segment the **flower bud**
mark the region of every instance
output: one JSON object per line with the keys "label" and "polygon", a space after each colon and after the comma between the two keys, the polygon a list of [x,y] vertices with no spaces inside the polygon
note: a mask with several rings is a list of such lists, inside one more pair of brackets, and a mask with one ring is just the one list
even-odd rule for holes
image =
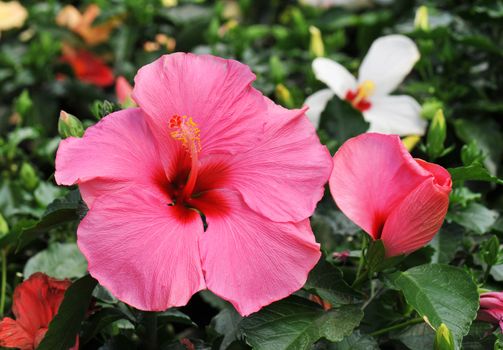
{"label": "flower bud", "polygon": [[66,138],[71,136],[76,137],[81,137],[84,133],[84,128],[81,121],[76,117],[64,111],[60,111],[60,117],[58,123],[58,132],[62,138]]}
{"label": "flower bud", "polygon": [[289,108],[293,107],[294,103],[290,92],[286,86],[282,84],[278,84],[275,91],[277,97],[282,104]]}
{"label": "flower bud", "polygon": [[322,57],[325,55],[325,51],[323,42],[320,30],[316,27],[314,26],[310,26],[309,29],[311,35],[310,46],[310,52],[312,56],[317,57]]}
{"label": "flower bud", "polygon": [[443,322],[438,329],[437,328],[434,344],[434,349],[437,350],[454,350],[454,342],[452,334],[448,328]]}
{"label": "flower bud", "polygon": [[415,28],[425,31],[429,30],[429,25],[428,8],[424,5],[419,7],[416,11],[414,22]]}
{"label": "flower bud", "polygon": [[20,177],[23,184],[26,189],[30,191],[34,190],[38,185],[39,181],[39,179],[36,173],[34,168],[28,163],[24,162],[26,163],[23,163],[20,169]]}
{"label": "flower bud", "polygon": [[444,144],[446,137],[446,124],[444,115],[442,110],[440,108],[435,114],[429,128],[427,136],[427,149],[429,157],[432,159],[438,158],[444,154]]}
{"label": "flower bud", "polygon": [[0,215],[0,238],[8,234],[9,230],[8,224],[6,220],[5,219],[1,213]]}

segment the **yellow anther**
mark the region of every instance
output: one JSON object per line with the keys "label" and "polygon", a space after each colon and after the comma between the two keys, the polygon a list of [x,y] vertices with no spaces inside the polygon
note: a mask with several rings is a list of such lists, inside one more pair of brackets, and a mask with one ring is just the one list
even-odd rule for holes
{"label": "yellow anther", "polygon": [[200,133],[197,123],[193,121],[192,117],[175,115],[170,118],[169,123],[169,128],[173,130],[170,134],[174,139],[180,141],[184,147],[188,150],[192,157],[196,154],[201,150]]}
{"label": "yellow anther", "polygon": [[357,93],[356,97],[352,100],[353,105],[358,105],[362,100],[366,99],[371,96],[375,88],[375,84],[371,81],[369,80],[365,80],[358,86]]}

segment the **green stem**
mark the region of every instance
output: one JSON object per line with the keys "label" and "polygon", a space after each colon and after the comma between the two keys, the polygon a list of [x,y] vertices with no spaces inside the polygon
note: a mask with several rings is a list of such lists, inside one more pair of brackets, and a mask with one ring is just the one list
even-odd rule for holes
{"label": "green stem", "polygon": [[4,248],[1,252],[2,263],[1,280],[0,302],[0,315],[2,316],[4,315],[5,303],[6,296],[7,274],[7,252]]}
{"label": "green stem", "polygon": [[483,278],[483,282],[486,283],[490,273],[492,267],[493,266],[488,264],[486,267]]}
{"label": "green stem", "polygon": [[402,323],[387,327],[374,332],[370,333],[371,336],[376,336],[384,334],[389,332],[395,330],[407,327],[407,326],[416,324],[424,322],[422,318],[418,317],[404,322]]}
{"label": "green stem", "polygon": [[158,326],[157,313],[155,312],[143,312],[143,321],[146,329],[145,350],[158,350],[157,339],[157,324]]}
{"label": "green stem", "polygon": [[366,249],[368,245],[368,240],[367,235],[368,234],[364,233],[362,244],[360,259],[359,260],[357,270],[356,277],[352,285],[352,287],[356,287],[364,281],[367,277],[367,273],[366,269],[363,268],[365,264],[366,250]]}

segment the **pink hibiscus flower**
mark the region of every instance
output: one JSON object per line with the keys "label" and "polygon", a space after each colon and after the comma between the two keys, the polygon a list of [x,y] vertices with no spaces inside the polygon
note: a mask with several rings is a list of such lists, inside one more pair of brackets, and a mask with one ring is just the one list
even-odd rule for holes
{"label": "pink hibiscus flower", "polygon": [[478,312],[477,319],[483,321],[491,323],[498,324],[503,332],[503,292],[488,292],[480,294],[480,308]]}
{"label": "pink hibiscus flower", "polygon": [[113,113],[86,131],[82,138],[68,138],[62,141],[56,157],[56,182],[65,185],[78,184],[82,195],[90,210],[78,227],[78,245],[88,260],[90,273],[121,300],[142,310],[163,310],[169,307],[185,305],[194,293],[206,288],[232,303],[242,315],[247,315],[274,301],[284,298],[301,287],[321,255],[307,219],[322,196],[332,165],[328,151],[319,141],[303,110],[288,110],[276,105],[251,86],[255,76],[246,65],[212,56],[179,53],[164,56],[141,69],[136,76],[133,97],[139,107]]}
{"label": "pink hibiscus flower", "polygon": [[394,256],[415,251],[429,242],[440,228],[447,212],[451,187],[451,176],[442,166],[412,158],[398,136],[368,133],[350,139],[335,153],[333,171],[329,181],[332,195],[342,212],[370,235],[374,240],[382,239],[387,256]]}

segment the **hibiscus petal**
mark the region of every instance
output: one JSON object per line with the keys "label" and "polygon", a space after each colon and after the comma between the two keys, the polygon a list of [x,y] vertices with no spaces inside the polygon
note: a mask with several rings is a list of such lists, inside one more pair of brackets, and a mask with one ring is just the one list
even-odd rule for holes
{"label": "hibiscus petal", "polygon": [[[208,289],[233,304],[240,314],[246,316],[273,302],[286,297],[301,288],[305,282],[309,272],[320,258],[319,244],[315,242],[308,220],[297,223],[279,223],[268,220],[247,207],[236,193],[225,191],[211,191],[199,198],[203,204],[198,206],[206,215],[208,223],[207,231],[202,235],[200,246],[203,268]],[[218,211],[212,202],[218,202]]]}
{"label": "hibiscus petal", "polygon": [[416,100],[409,96],[394,96],[376,97],[371,99],[371,108],[363,113],[364,119],[371,124],[368,132],[375,132],[387,134],[396,134],[401,136],[412,135],[424,135],[426,129],[427,121],[420,116],[421,107]]}
{"label": "hibiscus petal", "polygon": [[199,257],[198,238],[203,231],[203,225],[197,212],[181,206],[168,206],[169,198],[161,193],[153,193],[144,188],[136,186],[117,193],[110,193],[95,200],[94,205],[78,227],[78,246],[88,260],[90,273],[117,298],[139,309],[154,311],[164,310],[170,307],[185,305],[193,294],[205,287]]}
{"label": "hibiscus petal", "polygon": [[332,195],[339,208],[354,222],[371,235],[374,239],[378,238],[386,219],[396,206],[401,201],[420,184],[432,175],[417,163],[407,151],[398,136],[367,133],[353,138],[344,143],[334,156],[334,166],[329,182]]}
{"label": "hibiscus petal", "polygon": [[410,253],[422,247],[429,242],[438,231],[442,224],[448,209],[450,188],[438,185],[433,177],[427,179],[409,194],[403,200],[391,213],[386,221],[381,238],[386,249],[386,256],[392,256]]}
{"label": "hibiscus petal", "polygon": [[[159,183],[160,179],[165,178],[163,167],[151,133],[144,119],[140,109],[134,108],[113,113],[107,116],[94,126],[88,128],[82,138],[71,137],[61,141],[56,157],[56,170],[55,174],[56,182],[61,185],[70,185],[77,184],[82,185],[82,196],[90,208],[95,198],[104,193],[113,193],[132,183],[139,185],[150,185]],[[92,184],[84,185],[87,181],[94,180]]]}
{"label": "hibiscus petal", "polygon": [[27,331],[19,324],[14,320],[10,318],[4,318],[0,323],[0,346],[4,347],[13,348],[17,348],[21,350],[32,350],[34,347],[34,337],[27,333]]}
{"label": "hibiscus petal", "polygon": [[372,92],[376,95],[386,95],[395,90],[405,77],[412,69],[415,64],[420,58],[420,54],[415,43],[407,37],[402,35],[388,35],[375,40],[371,46],[360,67],[358,80],[360,83],[366,80],[372,81],[375,85],[375,90]]}
{"label": "hibiscus petal", "polygon": [[316,58],[312,64],[315,75],[317,79],[323,82],[341,99],[345,99],[348,90],[356,90],[357,84],[355,77],[344,67],[338,63],[327,58]]}
{"label": "hibiscus petal", "polygon": [[168,125],[169,119],[174,115],[192,117],[200,130],[201,148],[201,156],[210,153],[235,153],[251,147],[261,138],[265,121],[265,105],[262,94],[250,85],[256,78],[247,66],[235,61],[208,55],[196,55],[188,53],[176,53],[170,55],[166,55],[139,70],[135,78],[133,97],[139,106],[147,113],[150,126],[159,143],[162,152],[171,150],[173,142]]}
{"label": "hibiscus petal", "polygon": [[313,212],[317,203],[322,197],[324,193],[324,186],[328,179],[332,166],[331,157],[326,147],[321,145],[313,127],[305,116],[303,110],[288,110],[269,101],[268,118],[264,140],[254,148],[245,153],[234,156],[230,164],[228,185],[241,193],[247,205],[252,209],[272,220],[280,222],[289,221],[300,221],[310,216]]}
{"label": "hibiscus petal", "polygon": [[325,89],[318,91],[313,94],[308,96],[304,104],[310,108],[306,112],[307,116],[315,128],[319,128],[320,117],[326,106],[329,101],[333,98],[334,94],[331,89]]}

